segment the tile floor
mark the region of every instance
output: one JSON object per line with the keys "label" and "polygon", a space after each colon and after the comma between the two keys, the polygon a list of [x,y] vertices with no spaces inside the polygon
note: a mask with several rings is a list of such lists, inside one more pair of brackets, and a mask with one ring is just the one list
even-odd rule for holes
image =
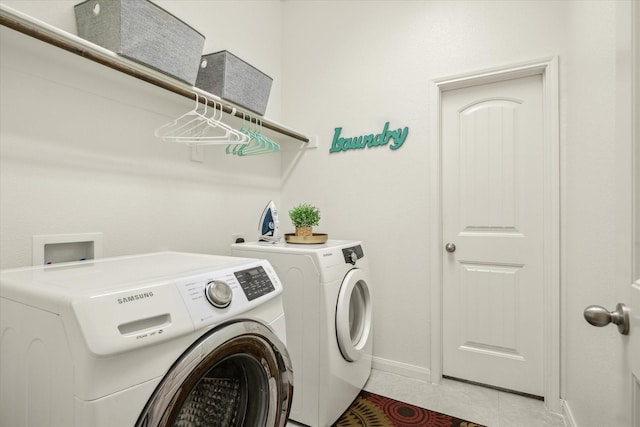
{"label": "tile floor", "polygon": [[[547,412],[542,401],[524,397],[491,389],[446,379],[439,385],[433,385],[427,382],[414,379],[374,369],[364,389],[369,391],[422,407],[485,425],[489,427],[566,427],[561,416]],[[288,427],[295,427],[300,426],[293,422],[289,422]]]}

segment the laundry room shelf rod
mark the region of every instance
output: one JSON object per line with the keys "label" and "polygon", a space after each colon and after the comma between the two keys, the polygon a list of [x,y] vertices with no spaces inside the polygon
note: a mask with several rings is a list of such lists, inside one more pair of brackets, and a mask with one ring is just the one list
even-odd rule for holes
{"label": "laundry room shelf rod", "polygon": [[[221,108],[223,112],[238,118],[253,116],[254,114],[226,101],[222,101],[219,97],[179,81],[157,71],[118,55],[111,51],[9,7],[0,3],[0,24],[44,42],[121,72],[195,101],[198,93],[208,99],[216,99],[215,106]],[[309,137],[299,133],[280,124],[260,117],[262,127],[295,140],[309,143]],[[208,101],[208,105],[214,107],[214,101]]]}

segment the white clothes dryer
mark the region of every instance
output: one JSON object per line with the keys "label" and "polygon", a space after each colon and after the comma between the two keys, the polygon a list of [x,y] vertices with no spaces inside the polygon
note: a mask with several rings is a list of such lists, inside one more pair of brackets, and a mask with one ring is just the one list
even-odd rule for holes
{"label": "white clothes dryer", "polygon": [[282,302],[282,285],[269,261],[186,253],[166,252],[0,271],[0,426],[44,425],[85,427],[193,425],[224,426],[285,426],[292,397],[292,370],[285,344],[285,321]]}
{"label": "white clothes dryer", "polygon": [[330,240],[323,244],[245,243],[232,245],[232,254],[237,256],[263,258],[270,261],[284,285],[284,307],[287,320],[286,329],[287,347],[291,356],[294,373],[294,395],[290,418],[295,421],[315,427],[330,426],[348,408],[365,384],[371,372],[372,354],[372,304],[368,262],[361,241]]}

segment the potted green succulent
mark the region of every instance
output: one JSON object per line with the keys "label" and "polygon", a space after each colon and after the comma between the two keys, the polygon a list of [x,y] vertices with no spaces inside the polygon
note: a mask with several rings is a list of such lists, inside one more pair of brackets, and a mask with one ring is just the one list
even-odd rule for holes
{"label": "potted green succulent", "polygon": [[304,203],[296,206],[289,210],[289,216],[296,229],[295,236],[313,236],[312,227],[319,225],[320,216],[320,212],[318,208],[309,204]]}

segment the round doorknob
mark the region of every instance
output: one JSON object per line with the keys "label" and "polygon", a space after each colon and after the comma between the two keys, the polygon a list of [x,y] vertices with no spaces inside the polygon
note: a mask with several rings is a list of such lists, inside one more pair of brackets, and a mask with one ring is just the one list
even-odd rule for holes
{"label": "round doorknob", "polygon": [[456,248],[456,245],[453,243],[450,242],[445,245],[445,250],[450,253],[451,253],[455,252]]}
{"label": "round doorknob", "polygon": [[603,307],[596,305],[588,306],[584,311],[584,316],[587,322],[594,326],[602,327],[612,323],[618,326],[618,329],[621,334],[626,335],[629,333],[629,310],[623,303],[618,303],[615,311],[610,312]]}

